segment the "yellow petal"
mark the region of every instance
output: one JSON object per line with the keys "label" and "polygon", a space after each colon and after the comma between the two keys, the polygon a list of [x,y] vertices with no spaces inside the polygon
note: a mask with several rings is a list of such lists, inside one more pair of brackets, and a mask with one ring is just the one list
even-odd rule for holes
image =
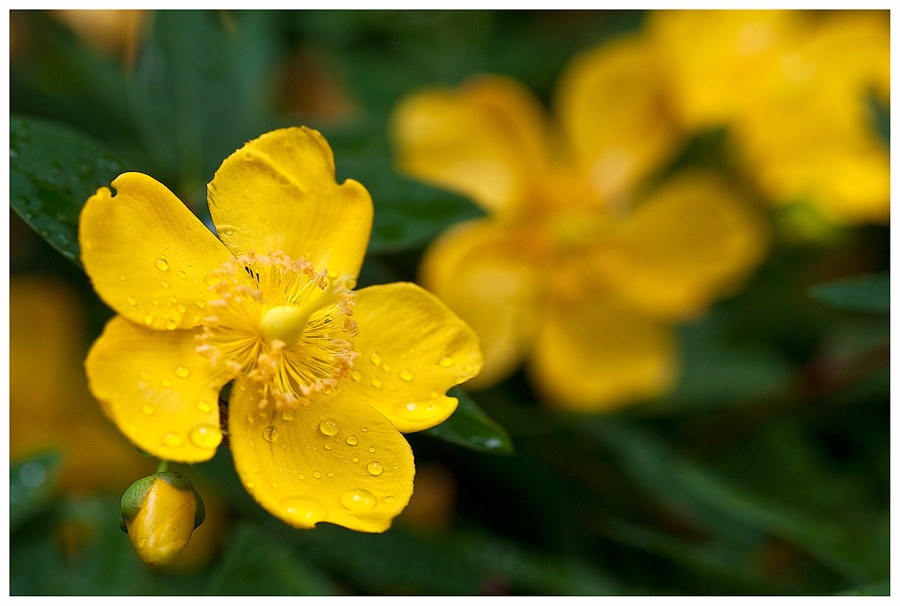
{"label": "yellow petal", "polygon": [[85,362],[91,391],[104,403],[108,415],[124,434],[141,449],[163,459],[182,462],[196,462],[208,460],[214,455],[222,437],[219,424],[218,393],[229,378],[225,371],[214,368],[209,360],[196,352],[198,330],[161,332],[143,328],[120,317],[114,317],[107,324],[102,334],[93,345]]}
{"label": "yellow petal", "polygon": [[82,261],[97,293],[106,304],[128,319],[158,330],[194,327],[205,314],[203,307],[211,297],[204,279],[230,257],[227,250],[205,226],[164,186],[149,176],[139,173],[126,173],[114,179],[115,196],[106,188],[101,188],[86,203],[80,215],[79,234]]}
{"label": "yellow petal", "polygon": [[403,433],[428,429],[446,420],[457,407],[457,399],[445,396],[448,389],[475,376],[483,365],[476,334],[434,295],[412,283],[394,283],[369,287],[358,291],[353,316],[359,327],[359,335],[352,341],[359,355],[355,370],[339,384],[338,391],[355,401],[375,407]]}
{"label": "yellow petal", "polygon": [[476,220],[459,225],[436,240],[424,255],[419,271],[419,280],[473,329],[480,339],[484,363],[481,373],[466,385],[473,388],[483,388],[506,378],[517,368],[531,349],[538,320],[538,293],[537,282],[540,270],[530,259],[519,252],[515,235],[493,220]]}
{"label": "yellow petal", "polygon": [[673,110],[668,104],[660,62],[653,48],[641,36],[631,36],[593,49],[573,60],[562,77],[557,98],[557,113],[594,189],[608,199],[614,199],[631,190],[638,181],[657,168],[675,152],[682,139]]}
{"label": "yellow petal", "polygon": [[295,260],[305,258],[319,271],[326,268],[331,276],[357,277],[371,232],[373,210],[371,198],[363,186],[350,178],[341,185],[336,184],[333,153],[320,132],[302,127],[275,130],[249,142],[225,159],[207,188],[211,216],[221,239],[236,256],[251,252],[263,254],[280,250]]}
{"label": "yellow petal", "polygon": [[637,308],[662,317],[689,317],[700,312],[715,299],[734,290],[763,257],[768,243],[767,230],[761,215],[742,202],[723,181],[711,173],[693,172],[679,175],[668,180],[641,203],[620,229],[610,237],[610,246],[600,263],[613,289]]}
{"label": "yellow petal", "polygon": [[576,411],[606,411],[659,395],[671,387],[676,376],[676,353],[672,335],[668,327],[610,298],[585,300],[575,305],[551,303],[529,366],[529,374],[539,391],[550,404]]}
{"label": "yellow petal", "polygon": [[319,522],[328,522],[363,532],[383,532],[407,504],[413,489],[414,463],[411,449],[402,435],[385,417],[362,401],[339,391],[330,396],[318,395],[310,404],[291,411],[260,410],[258,385],[240,377],[235,383],[229,405],[229,424],[230,444],[236,469],[246,489],[268,512],[296,528],[312,528]]}
{"label": "yellow petal", "polygon": [[392,130],[399,167],[412,176],[467,195],[491,213],[509,214],[522,207],[535,189],[535,182],[546,169],[546,129],[542,109],[531,93],[512,80],[494,76],[484,76],[469,81],[458,89],[437,88],[423,91],[405,99],[396,108],[392,121]]}

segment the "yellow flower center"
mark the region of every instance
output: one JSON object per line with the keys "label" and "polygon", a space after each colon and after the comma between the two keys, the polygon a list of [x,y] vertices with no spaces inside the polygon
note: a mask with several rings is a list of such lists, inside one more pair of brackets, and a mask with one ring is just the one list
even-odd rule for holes
{"label": "yellow flower center", "polygon": [[305,259],[294,260],[279,251],[263,255],[248,254],[230,260],[208,277],[211,289],[221,296],[206,305],[214,313],[203,319],[198,351],[210,358],[215,365],[224,364],[235,377],[242,374],[261,385],[263,396],[259,404],[262,409],[273,401],[276,409],[295,408],[314,394],[337,385],[338,380],[352,370],[357,354],[350,339],[358,333],[352,318],[352,294],[345,285],[329,278],[325,270],[318,272]]}

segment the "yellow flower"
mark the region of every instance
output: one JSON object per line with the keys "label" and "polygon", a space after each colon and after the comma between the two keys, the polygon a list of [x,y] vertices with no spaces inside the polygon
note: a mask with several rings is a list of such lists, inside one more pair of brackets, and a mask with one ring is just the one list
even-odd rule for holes
{"label": "yellow flower", "polygon": [[373,207],[367,190],[353,179],[336,185],[332,151],[320,133],[303,127],[272,131],[248,143],[225,160],[208,186],[208,200],[218,239],[165,187],[142,173],[125,173],[112,182],[116,196],[104,187],[88,200],[81,214],[79,237],[84,267],[100,297],[117,312],[93,346],[85,363],[91,388],[119,429],[141,448],[167,461],[196,462],[211,459],[221,441],[219,391],[232,380],[226,429],[236,469],[246,489],[268,511],[296,528],[311,528],[320,520],[367,532],[384,532],[412,494],[414,469],[412,451],[401,433],[427,429],[449,418],[458,402],[445,391],[477,374],[482,364],[476,335],[434,296],[409,282],[375,286],[352,292],[371,231]]}
{"label": "yellow flower", "polygon": [[76,293],[62,280],[42,277],[14,277],[10,279],[9,304],[10,399],[9,420],[10,458],[15,459],[49,449],[59,449],[64,456],[57,480],[59,488],[69,494],[78,495],[94,492],[119,492],[136,477],[146,475],[154,465],[139,453],[100,412],[94,399],[88,391],[84,375],[79,369],[84,320]]}
{"label": "yellow flower", "polygon": [[672,11],[651,14],[647,27],[671,78],[674,101],[681,120],[690,127],[728,125],[760,187],[777,203],[804,201],[812,204],[829,220],[840,223],[885,222],[889,215],[889,159],[887,146],[876,134],[868,101],[870,94],[888,106],[890,79],[890,40],[888,11],[838,11],[830,12],[774,11]]}
{"label": "yellow flower", "polygon": [[414,94],[397,106],[393,126],[399,166],[412,176],[467,194],[487,212],[487,217],[456,226],[435,241],[422,260],[419,280],[471,325],[481,338],[486,367],[470,385],[483,388],[504,379],[527,359],[531,378],[546,400],[571,409],[600,410],[655,396],[672,387],[678,366],[671,328],[673,321],[698,315],[716,298],[733,290],[762,257],[767,241],[763,223],[716,175],[701,171],[686,172],[645,190],[637,188],[683,144],[680,128],[666,105],[654,52],[638,38],[626,38],[576,58],[564,76],[557,97],[558,126],[547,120],[536,98],[512,80],[493,76],[477,77],[455,90],[436,88]]}

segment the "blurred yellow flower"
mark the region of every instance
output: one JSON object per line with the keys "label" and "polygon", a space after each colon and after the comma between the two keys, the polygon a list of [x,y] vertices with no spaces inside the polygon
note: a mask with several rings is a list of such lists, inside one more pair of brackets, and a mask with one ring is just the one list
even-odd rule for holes
{"label": "blurred yellow flower", "polygon": [[677,358],[671,329],[673,322],[700,314],[715,298],[732,291],[760,260],[767,245],[766,229],[757,213],[745,206],[717,175],[703,171],[684,172],[650,188],[638,188],[683,145],[682,131],[668,106],[653,48],[633,36],[576,57],[562,78],[556,101],[558,125],[547,120],[538,101],[513,80],[494,76],[477,77],[455,90],[436,88],[415,93],[396,108],[393,125],[399,167],[415,177],[468,195],[487,212],[487,217],[456,226],[434,242],[424,255],[419,280],[469,323],[481,337],[486,366],[472,387],[485,387],[506,378],[526,359],[531,379],[547,401],[570,409],[605,410],[661,394],[670,388],[677,375]]}
{"label": "blurred yellow flower", "polygon": [[727,125],[763,191],[776,203],[806,202],[815,206],[827,219],[839,223],[886,222],[889,216],[890,177],[888,145],[880,140],[874,127],[870,98],[889,106],[890,66],[889,11],[666,11],[649,14],[648,31],[670,78],[676,111],[687,128]]}
{"label": "blurred yellow flower", "polygon": [[58,279],[38,277],[13,277],[10,281],[9,337],[10,367],[10,401],[9,420],[10,458],[14,459],[49,449],[59,449],[64,456],[58,479],[59,488],[69,494],[78,495],[96,492],[119,492],[136,478],[153,471],[153,464],[139,453],[100,412],[94,399],[88,391],[81,365],[84,320],[76,293],[64,282]]}
{"label": "blurred yellow flower", "polygon": [[245,488],[265,509],[294,527],[311,528],[320,520],[367,532],[383,532],[410,499],[414,472],[412,452],[401,433],[427,429],[449,418],[458,402],[445,391],[479,373],[481,359],[476,334],[435,297],[412,283],[394,283],[352,291],[369,240],[373,209],[368,192],[356,180],[335,184],[332,149],[318,132],[303,127],[272,131],[246,144],[223,162],[208,187],[209,207],[221,242],[164,186],[142,173],[125,173],[112,182],[116,195],[101,187],[82,210],[79,236],[84,266],[101,298],[117,312],[93,346],[85,363],[91,388],[119,429],[138,446],[163,459],[188,463],[211,459],[222,439],[218,401],[221,388],[232,380],[225,427],[236,468]]}

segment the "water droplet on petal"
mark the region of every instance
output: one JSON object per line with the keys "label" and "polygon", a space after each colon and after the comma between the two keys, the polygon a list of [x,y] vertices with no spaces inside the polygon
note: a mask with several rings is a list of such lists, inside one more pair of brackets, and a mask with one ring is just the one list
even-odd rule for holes
{"label": "water droplet on petal", "polygon": [[153,323],[153,316],[149,315],[146,315],[143,320],[145,324],[149,326]]}
{"label": "water droplet on petal", "polygon": [[282,499],[280,502],[289,518],[307,524],[314,524],[325,519],[328,514],[327,508],[321,503],[315,499],[303,496],[293,496]]}
{"label": "water droplet on petal", "polygon": [[338,433],[338,425],[336,420],[332,418],[327,418],[320,422],[319,429],[321,433],[327,436],[332,436]]}
{"label": "water droplet on petal", "polygon": [[375,496],[367,490],[357,488],[343,493],[340,499],[341,505],[350,510],[354,510],[358,511],[371,509],[375,507],[377,502]]}
{"label": "water droplet on petal", "polygon": [[174,319],[171,319],[166,322],[165,327],[168,330],[174,330],[177,328],[178,324]]}
{"label": "water droplet on petal", "polygon": [[362,377],[362,373],[358,370],[354,370],[351,374],[351,379],[358,382],[361,378]]}
{"label": "water droplet on petal", "polygon": [[278,489],[279,487],[279,486],[278,482],[273,480],[272,482],[271,480],[271,485],[273,489]]}
{"label": "water droplet on petal", "polygon": [[296,476],[301,480],[305,480],[306,476],[304,474],[300,473]]}
{"label": "water droplet on petal", "polygon": [[192,443],[199,448],[208,449],[213,449],[217,448],[221,441],[222,437],[222,433],[220,429],[212,425],[201,425],[194,428],[190,433],[189,438]]}
{"label": "water droplet on petal", "polygon": [[163,379],[161,382],[162,386],[168,388],[172,386],[172,382],[171,381],[167,379]]}
{"label": "water droplet on petal", "polygon": [[161,438],[162,444],[165,446],[175,448],[179,447],[183,445],[184,441],[179,435],[173,432],[165,433]]}
{"label": "water droplet on petal", "polygon": [[413,380],[414,376],[412,372],[406,369],[403,369],[399,374],[400,378],[403,380],[408,382]]}
{"label": "water droplet on petal", "polygon": [[376,452],[376,448],[374,446],[369,448],[368,447],[368,451],[371,453],[375,453]]}
{"label": "water droplet on petal", "polygon": [[291,421],[294,419],[295,415],[295,410],[293,409],[285,409],[282,413],[282,418],[286,421]]}
{"label": "water droplet on petal", "polygon": [[367,464],[367,469],[371,475],[376,476],[381,475],[384,470],[384,466],[379,462],[374,461]]}
{"label": "water droplet on petal", "polygon": [[441,358],[438,363],[441,367],[445,367],[445,368],[449,367],[453,365],[453,359],[450,357],[446,357],[446,356],[442,358]]}
{"label": "water droplet on petal", "polygon": [[381,364],[382,358],[380,354],[376,352],[372,352],[370,356],[370,360],[374,365],[378,366]]}
{"label": "water droplet on petal", "polygon": [[155,266],[161,271],[167,271],[169,266],[165,259],[161,258],[155,262]]}
{"label": "water droplet on petal", "polygon": [[381,386],[382,385],[382,381],[381,379],[377,377],[373,377],[371,380],[371,385],[377,388]]}
{"label": "water droplet on petal", "polygon": [[347,445],[354,446],[358,444],[358,440],[357,436],[353,435],[351,435],[346,438]]}
{"label": "water droplet on petal", "polygon": [[184,314],[187,310],[186,306],[180,303],[176,303],[176,308],[180,313]]}
{"label": "water droplet on petal", "polygon": [[179,366],[174,369],[174,373],[177,377],[182,378],[187,378],[190,374],[190,370],[183,366]]}
{"label": "water droplet on petal", "polygon": [[329,478],[333,478],[335,474],[332,472],[328,472],[327,475]]}
{"label": "water droplet on petal", "polygon": [[151,379],[151,375],[148,373],[144,371],[139,374],[139,378],[143,381],[148,381]]}
{"label": "water droplet on petal", "polygon": [[312,474],[315,479],[321,479],[322,475],[321,472],[316,471]]}
{"label": "water droplet on petal", "polygon": [[245,485],[247,489],[251,489],[255,488],[256,485],[255,482],[249,481],[245,483]]}
{"label": "water droplet on petal", "polygon": [[163,289],[168,289],[170,285],[168,281],[163,280],[160,284]]}
{"label": "water droplet on petal", "polygon": [[394,501],[395,497],[392,496],[388,496],[384,498],[385,502],[389,503]]}
{"label": "water droplet on petal", "polygon": [[324,447],[326,450],[330,450],[333,448],[333,444],[331,443],[326,443],[325,442]]}
{"label": "water droplet on petal", "polygon": [[269,442],[275,442],[279,435],[277,430],[274,426],[270,425],[263,430],[263,438]]}
{"label": "water droplet on petal", "polygon": [[186,273],[183,271],[179,271],[178,274],[179,277],[183,279],[186,278]]}
{"label": "water droplet on petal", "polygon": [[212,411],[211,405],[204,401],[198,401],[195,406],[199,412],[204,413],[208,413]]}
{"label": "water droplet on petal", "polygon": [[361,431],[364,433],[368,432],[368,428],[366,427],[361,427]]}
{"label": "water droplet on petal", "polygon": [[148,404],[142,407],[142,412],[146,415],[151,416],[155,414],[155,408]]}
{"label": "water droplet on petal", "polygon": [[135,306],[137,305],[137,301],[132,297],[128,297],[126,300],[129,305],[131,306]]}
{"label": "water droplet on petal", "polygon": [[353,457],[352,460],[353,463],[358,463],[360,459],[358,458],[360,457]]}

